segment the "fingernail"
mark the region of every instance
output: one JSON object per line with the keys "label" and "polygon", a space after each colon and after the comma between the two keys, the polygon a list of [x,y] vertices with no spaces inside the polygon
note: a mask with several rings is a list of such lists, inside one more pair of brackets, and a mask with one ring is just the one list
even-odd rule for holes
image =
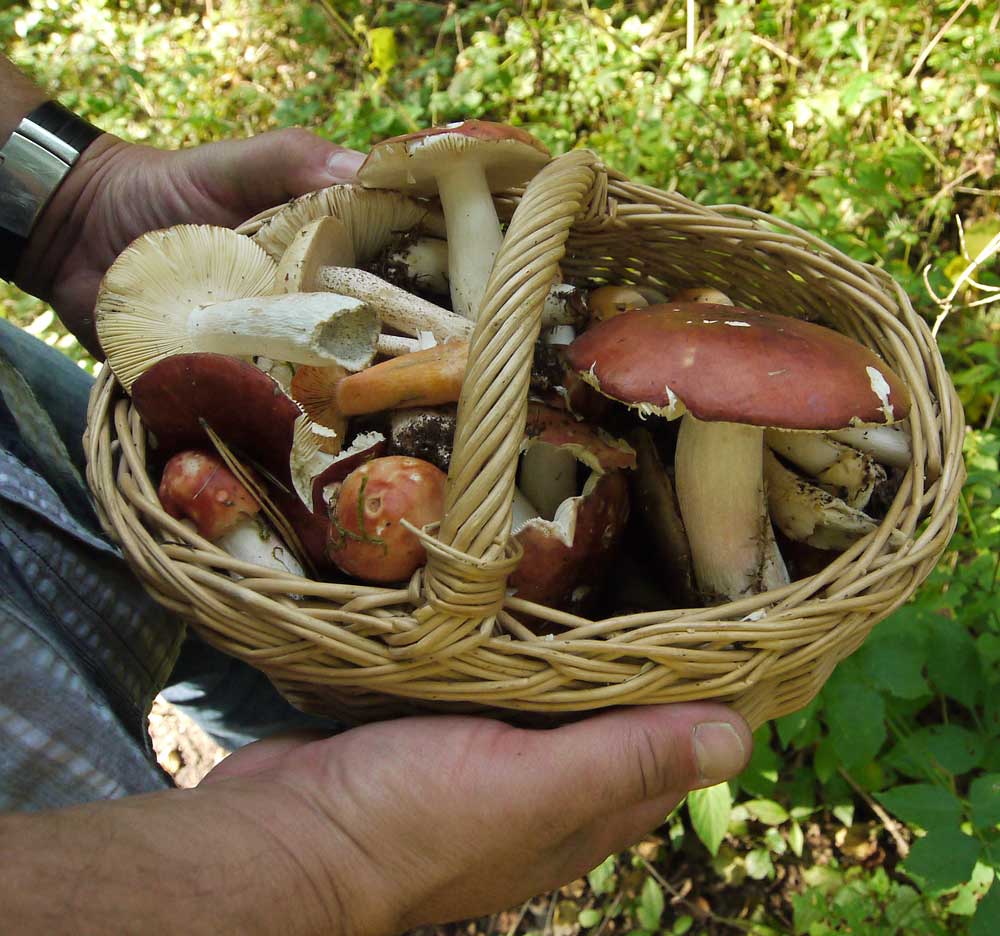
{"label": "fingernail", "polygon": [[694,727],[693,734],[693,747],[697,765],[702,781],[707,784],[719,783],[734,776],[742,770],[746,761],[746,751],[741,737],[731,724],[724,722],[705,722]]}
{"label": "fingernail", "polygon": [[338,149],[329,156],[326,163],[326,171],[334,182],[345,182],[353,180],[364,159],[364,154],[348,149]]}

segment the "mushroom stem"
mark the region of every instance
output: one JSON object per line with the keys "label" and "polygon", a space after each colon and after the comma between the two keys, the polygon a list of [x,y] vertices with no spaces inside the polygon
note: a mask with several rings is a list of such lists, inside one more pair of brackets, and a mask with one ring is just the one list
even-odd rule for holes
{"label": "mushroom stem", "polygon": [[287,361],[318,366],[337,363],[350,370],[358,370],[370,363],[374,355],[379,325],[375,312],[358,299],[329,293],[301,293],[282,295],[260,296],[210,304],[193,311],[187,320],[188,341],[179,343],[203,351],[238,356],[262,355],[278,361]]}
{"label": "mushroom stem", "polygon": [[821,549],[843,551],[861,537],[877,529],[878,523],[865,513],[852,507],[844,501],[809,483],[782,465],[772,452],[766,451],[764,465],[769,508],[775,523],[787,537]]}
{"label": "mushroom stem", "polygon": [[698,589],[707,595],[735,599],[783,585],[789,581],[788,573],[776,545],[767,510],[763,477],[763,429],[729,423],[708,423],[687,414],[682,419],[675,456],[676,484],[679,506],[688,536]]}
{"label": "mushroom stem", "polygon": [[450,285],[453,309],[459,314],[472,321],[478,317],[487,281],[502,243],[502,234],[486,175],[476,160],[449,162],[447,172],[437,175],[440,198],[448,234]]}
{"label": "mushroom stem", "polygon": [[439,342],[452,338],[467,338],[471,332],[470,323],[461,317],[389,283],[369,272],[352,268],[322,267],[318,276],[318,287],[361,300],[378,314],[384,324],[411,336],[417,336],[422,331],[430,331]]}
{"label": "mushroom stem", "polygon": [[906,431],[888,426],[872,426],[864,428],[859,427],[840,430],[829,433],[831,438],[870,454],[880,462],[891,467],[907,469],[911,462],[911,450],[910,437]]}
{"label": "mushroom stem", "polygon": [[859,510],[865,507],[876,485],[885,479],[885,471],[871,456],[830,438],[827,434],[776,430],[766,430],[765,439],[770,449],[779,454],[823,485],[842,491],[846,504]]}

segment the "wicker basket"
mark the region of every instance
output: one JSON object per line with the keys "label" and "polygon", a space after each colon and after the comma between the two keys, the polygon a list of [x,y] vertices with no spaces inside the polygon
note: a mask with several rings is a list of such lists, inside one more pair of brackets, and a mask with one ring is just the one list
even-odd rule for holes
{"label": "wicker basket", "polygon": [[[882,271],[854,262],[796,228],[739,206],[703,207],[609,172],[590,151],[575,151],[552,161],[523,191],[496,199],[501,216],[511,219],[474,337],[461,399],[443,523],[429,545],[428,565],[403,588],[317,582],[256,570],[226,556],[163,512],[146,467],[147,439],[139,418],[107,368],[92,391],[87,441],[88,478],[104,523],[153,597],[185,617],[208,642],[262,670],[294,706],[359,722],[423,710],[541,713],[543,722],[606,706],[713,699],[733,704],[754,725],[805,706],[839,661],[858,648],[873,625],[906,601],[931,571],[953,532],[962,480],[963,412],[931,335],[898,286]],[[778,590],[719,606],[584,619],[506,596],[505,580],[520,557],[508,535],[518,450],[524,427],[531,357],[543,300],[558,268],[577,286],[620,281],[664,287],[717,284],[741,306],[772,308],[825,323],[875,349],[902,376],[912,393],[912,464],[880,527],[833,560],[824,570]],[[524,624],[533,616],[547,622],[548,635],[538,636]],[[261,226],[260,216],[239,230],[250,235]]]}

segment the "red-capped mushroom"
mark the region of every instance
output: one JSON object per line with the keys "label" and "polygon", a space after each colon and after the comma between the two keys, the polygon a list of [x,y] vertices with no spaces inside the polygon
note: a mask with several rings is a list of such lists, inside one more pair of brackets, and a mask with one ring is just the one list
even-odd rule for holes
{"label": "red-capped mushroom", "polygon": [[[513,534],[525,552],[509,583],[517,597],[552,606],[582,610],[600,590],[610,566],[609,558],[622,537],[629,512],[628,492],[623,469],[635,467],[635,453],[630,447],[571,417],[567,412],[530,403],[518,485],[515,491]],[[582,487],[577,476],[582,465],[588,472]]]}
{"label": "red-capped mushroom", "polygon": [[386,456],[371,460],[350,473],[333,495],[328,553],[332,561],[343,571],[364,581],[391,582],[406,579],[426,561],[426,552],[418,537],[399,522],[404,519],[419,528],[438,522],[443,516],[446,475],[429,462],[406,456]]}
{"label": "red-capped mushroom", "polygon": [[503,239],[491,192],[524,183],[548,162],[550,155],[542,143],[523,130],[480,120],[470,120],[389,139],[373,146],[357,174],[363,185],[374,188],[387,188],[422,196],[439,195],[445,219],[449,256],[450,287],[454,312],[475,321],[491,269]]}
{"label": "red-capped mushroom", "polygon": [[164,468],[158,491],[161,502],[167,513],[176,518],[191,520],[200,535],[234,557],[256,565],[300,575],[304,574],[301,566],[263,517],[259,516],[260,504],[217,455],[205,451],[187,450],[170,457]]}
{"label": "red-capped mushroom", "polygon": [[704,303],[669,303],[617,317],[592,327],[566,350],[569,361],[597,390],[636,409],[641,416],[683,417],[675,458],[677,495],[690,542],[697,583],[706,596],[735,598],[785,584],[788,575],[775,543],[765,501],[763,475],[763,428],[822,431],[861,424],[887,424],[907,416],[910,396],[901,381],[872,351],[830,329],[784,316]]}

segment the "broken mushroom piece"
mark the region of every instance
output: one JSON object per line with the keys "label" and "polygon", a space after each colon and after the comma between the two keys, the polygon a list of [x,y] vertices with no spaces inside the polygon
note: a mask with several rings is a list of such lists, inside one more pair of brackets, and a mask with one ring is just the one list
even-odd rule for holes
{"label": "broken mushroom piece", "polygon": [[385,456],[369,461],[349,474],[332,493],[331,518],[328,546],[329,557],[341,570],[364,581],[389,582],[405,580],[426,561],[426,551],[419,538],[399,521],[404,519],[419,529],[438,522],[443,515],[446,475],[428,462],[405,456]]}
{"label": "broken mushroom piece", "polygon": [[481,120],[470,120],[389,139],[374,145],[356,175],[363,185],[377,189],[392,189],[420,196],[439,195],[445,219],[449,256],[449,276],[453,311],[473,321],[477,318],[487,282],[502,241],[501,228],[491,193],[525,183],[549,161],[550,155],[542,143],[523,130]]}
{"label": "broken mushroom piece", "polygon": [[206,352],[249,357],[260,354],[273,360],[313,364],[337,364],[356,371],[373,360],[380,324],[376,313],[359,300],[328,293],[273,295],[275,263],[252,241],[228,229],[195,225],[181,225],[141,236],[118,256],[102,281],[95,307],[97,334],[111,369],[128,391],[137,377],[158,361],[183,353]]}
{"label": "broken mushroom piece", "polygon": [[[624,469],[635,468],[635,454],[629,446],[575,420],[564,412],[529,403],[519,480],[515,493],[512,532],[525,554],[508,582],[517,597],[558,608],[583,610],[600,591],[610,566],[610,557],[623,535],[630,507]],[[581,486],[578,476],[581,468],[588,474]]]}
{"label": "broken mushroom piece", "polygon": [[669,303],[617,317],[592,327],[566,350],[569,363],[600,392],[633,408],[643,417],[683,418],[675,458],[677,497],[690,544],[697,585],[708,599],[734,599],[785,584],[787,576],[768,518],[763,479],[763,431],[767,428],[823,432],[855,425],[891,423],[908,415],[910,396],[901,381],[871,350],[829,329],[784,316],[704,303]]}
{"label": "broken mushroom piece", "polygon": [[827,434],[766,430],[765,440],[769,448],[816,480],[821,487],[842,493],[844,501],[851,507],[863,510],[876,487],[886,481],[886,471],[869,455],[834,440]]}
{"label": "broken mushroom piece", "polygon": [[[349,235],[341,222],[331,216],[309,221],[296,235],[278,264],[276,275],[277,288],[290,293],[330,292],[360,300],[376,313],[383,324],[412,336],[419,336],[421,332],[429,332],[438,340],[468,336],[472,328],[467,320],[385,281],[372,273],[354,268],[354,254]],[[386,349],[380,340],[380,352],[385,353]],[[407,349],[414,350],[416,346],[410,343]]]}
{"label": "broken mushroom piece", "polygon": [[367,414],[408,407],[430,407],[459,400],[468,354],[468,342],[455,340],[393,358],[353,374],[347,374],[343,369],[302,367],[297,370],[291,385],[291,394],[311,418],[322,425],[341,431],[346,417]]}
{"label": "broken mushroom piece", "polygon": [[817,486],[810,483],[783,466],[772,451],[765,449],[764,468],[770,513],[775,524],[788,539],[801,542],[819,549],[843,551],[863,536],[877,529],[878,523],[871,517]]}
{"label": "broken mushroom piece", "polygon": [[302,567],[260,513],[260,504],[217,455],[205,451],[187,450],[176,454],[165,464],[158,491],[161,503],[168,514],[176,518],[190,520],[200,535],[233,557],[255,565],[300,576],[304,575]]}

